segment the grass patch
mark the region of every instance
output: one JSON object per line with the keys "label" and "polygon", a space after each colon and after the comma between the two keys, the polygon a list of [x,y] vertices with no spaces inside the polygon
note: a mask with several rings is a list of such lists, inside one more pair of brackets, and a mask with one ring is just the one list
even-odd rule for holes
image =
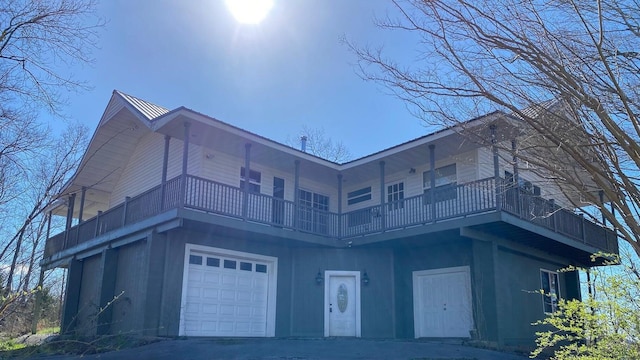
{"label": "grass patch", "polygon": [[0,341],[0,352],[9,351],[14,351],[22,349],[26,347],[26,345],[25,344],[17,343],[12,339],[6,339],[8,340],[4,340]]}
{"label": "grass patch", "polygon": [[25,346],[21,344],[22,348],[6,348],[0,349],[0,358],[5,359],[12,359],[29,358],[36,355],[87,355],[121,350],[141,346],[161,340],[158,338],[147,338],[119,335],[90,338],[82,338],[60,337],[58,339],[36,346]]}
{"label": "grass patch", "polygon": [[60,327],[58,326],[56,327],[50,327],[39,329],[38,329],[36,333],[39,334],[59,334],[60,332]]}

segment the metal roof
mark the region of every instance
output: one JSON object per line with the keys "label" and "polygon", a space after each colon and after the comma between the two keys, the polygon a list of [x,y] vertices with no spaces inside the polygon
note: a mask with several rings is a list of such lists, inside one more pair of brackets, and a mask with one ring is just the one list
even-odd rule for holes
{"label": "metal roof", "polygon": [[124,93],[114,89],[114,92],[120,95],[148,120],[152,120],[169,112],[169,110],[163,107],[154,104],[144,100],[138,98]]}

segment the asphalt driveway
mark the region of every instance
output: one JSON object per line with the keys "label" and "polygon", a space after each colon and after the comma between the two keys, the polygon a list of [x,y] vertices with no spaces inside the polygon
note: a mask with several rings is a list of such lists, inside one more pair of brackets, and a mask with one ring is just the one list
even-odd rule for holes
{"label": "asphalt driveway", "polygon": [[227,338],[223,339],[201,338],[191,338],[180,340],[166,340],[138,347],[107,353],[72,357],[62,356],[39,357],[38,359],[56,360],[61,359],[144,360],[148,359],[161,360],[186,359],[195,360],[228,359],[293,359],[297,360],[318,359],[408,359],[433,360],[437,359],[476,360],[524,360],[526,356],[504,353],[462,345],[460,341],[422,341],[400,340],[344,339],[249,339]]}

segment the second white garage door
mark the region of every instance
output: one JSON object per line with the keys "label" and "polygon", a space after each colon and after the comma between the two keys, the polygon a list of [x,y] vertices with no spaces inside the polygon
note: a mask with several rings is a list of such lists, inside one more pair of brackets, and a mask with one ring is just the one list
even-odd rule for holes
{"label": "second white garage door", "polygon": [[463,266],[413,272],[414,310],[414,329],[416,338],[427,337],[460,337],[465,338],[470,336],[470,331],[473,327],[473,316],[470,277],[470,270],[468,266]]}
{"label": "second white garage door", "polygon": [[276,258],[196,245],[187,244],[185,251],[185,263],[181,312],[180,335],[189,336],[221,336],[262,337],[275,335],[275,289],[277,262]]}

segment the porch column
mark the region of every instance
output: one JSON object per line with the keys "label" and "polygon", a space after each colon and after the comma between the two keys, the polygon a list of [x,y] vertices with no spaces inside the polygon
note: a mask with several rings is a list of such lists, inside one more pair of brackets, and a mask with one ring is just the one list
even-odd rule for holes
{"label": "porch column", "polygon": [[343,177],[342,173],[337,175],[338,181],[338,229],[337,234],[340,239],[342,232],[342,193],[343,189],[342,188]]}
{"label": "porch column", "polygon": [[72,226],[72,220],[74,209],[75,200],[76,194],[74,193],[70,195],[69,194],[68,203],[68,208],[66,222],[65,226],[64,245],[65,243],[64,248],[68,248],[69,235],[69,231]]}
{"label": "porch column", "polygon": [[[603,190],[599,190],[599,194],[600,206],[603,207],[604,207],[604,194]],[[601,214],[603,226],[606,226],[606,218],[603,210],[601,208]]]}
{"label": "porch column", "polygon": [[502,188],[500,183],[499,162],[499,156],[498,152],[496,134],[496,130],[497,126],[492,124],[490,127],[490,134],[492,146],[493,158],[494,174],[495,188],[496,210],[500,211],[502,206]]}
{"label": "porch column", "polygon": [[436,214],[435,191],[436,184],[435,169],[435,145],[431,144],[429,147],[430,169],[430,189],[429,193],[432,222],[436,222],[437,218]]}
{"label": "porch column", "polygon": [[512,159],[513,161],[513,178],[515,185],[519,184],[519,169],[517,153],[517,140],[513,139],[511,142],[512,151],[513,155]]}
{"label": "porch column", "polygon": [[167,172],[168,167],[169,151],[170,141],[171,137],[169,135],[165,135],[163,163],[162,171],[161,186],[161,210],[164,210],[165,202],[166,190]]}
{"label": "porch column", "polygon": [[385,164],[384,160],[379,162],[380,170],[380,204],[381,226],[381,230],[384,231],[386,230],[386,212],[384,207],[385,205]]}
{"label": "porch column", "polygon": [[250,155],[251,143],[246,143],[245,146],[245,166],[244,164],[245,172],[244,180],[243,197],[243,204],[242,213],[243,219],[247,220],[248,212],[248,201],[250,182]]}
{"label": "porch column", "polygon": [[300,161],[295,159],[294,166],[294,207],[293,222],[293,226],[296,230],[298,227],[299,204],[299,179]]}
{"label": "porch column", "polygon": [[521,206],[520,203],[520,199],[519,176],[519,172],[518,168],[519,168],[518,162],[517,151],[517,140],[513,139],[511,142],[512,151],[513,169],[513,185],[514,185],[512,190],[514,193],[515,204],[511,204],[514,208],[519,210]]}
{"label": "porch column", "polygon": [[189,139],[190,137],[190,123],[185,121],[184,126],[184,132],[183,153],[182,166],[180,192],[181,192],[180,201],[180,207],[183,207],[186,199],[186,185],[188,166]]}
{"label": "porch column", "polygon": [[79,213],[78,224],[82,223],[83,219],[83,213],[84,209],[85,199],[87,188],[83,186],[81,191],[81,195]]}

